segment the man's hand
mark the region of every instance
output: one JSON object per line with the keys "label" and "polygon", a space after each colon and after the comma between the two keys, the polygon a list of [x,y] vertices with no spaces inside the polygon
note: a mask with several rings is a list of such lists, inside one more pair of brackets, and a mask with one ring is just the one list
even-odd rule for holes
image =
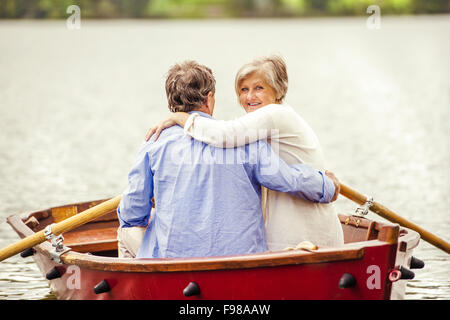
{"label": "man's hand", "polygon": [[340,190],[340,184],[338,180],[335,176],[333,172],[326,170],[325,173],[326,176],[330,178],[333,182],[335,187],[335,193],[332,199],[331,198],[331,202],[335,201],[338,197]]}

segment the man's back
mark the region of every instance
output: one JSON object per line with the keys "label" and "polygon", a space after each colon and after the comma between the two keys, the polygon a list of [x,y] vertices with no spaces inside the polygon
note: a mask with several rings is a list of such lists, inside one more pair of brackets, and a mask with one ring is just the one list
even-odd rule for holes
{"label": "man's back", "polygon": [[[152,211],[152,216],[137,257],[181,257],[238,254],[267,251],[263,218],[261,212],[260,187],[247,164],[253,160],[249,158],[245,159],[244,155],[249,154],[250,146],[234,149],[215,148],[184,135],[183,128],[175,126],[165,130],[156,142],[150,141],[143,145],[136,160],[142,163],[134,168],[142,168],[136,176],[153,178],[153,182],[143,180],[134,182],[138,185],[149,184],[149,188],[140,188],[143,193],[153,190],[155,207]],[[145,225],[147,217],[139,216],[139,221],[133,221],[139,225]],[[148,199],[144,196],[140,195],[135,198],[140,200],[134,206],[142,206],[141,199]],[[133,203],[123,204],[129,208],[133,207]],[[150,213],[151,203],[149,202],[146,209]],[[147,167],[150,172],[143,172]]]}
{"label": "man's back", "polygon": [[263,217],[261,213],[260,186],[253,177],[246,172],[244,165],[233,159],[237,151],[233,149],[218,149],[185,136],[182,129],[177,126],[166,132],[151,148],[151,167],[154,174],[154,184],[155,210],[138,256],[147,256],[150,252],[152,257],[205,256],[259,252],[267,250]]}

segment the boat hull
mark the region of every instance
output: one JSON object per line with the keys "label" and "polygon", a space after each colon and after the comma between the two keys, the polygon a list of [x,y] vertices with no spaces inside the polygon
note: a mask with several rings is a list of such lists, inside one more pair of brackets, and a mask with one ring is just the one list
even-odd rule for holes
{"label": "boat hull", "polygon": [[[61,278],[51,280],[50,284],[53,292],[61,299],[91,300],[96,299],[105,300],[178,300],[182,299],[229,300],[298,300],[317,299],[322,300],[361,299],[368,300],[389,299],[391,292],[391,284],[387,277],[393,267],[396,248],[395,245],[365,249],[363,258],[348,261],[316,263],[309,264],[226,270],[173,272],[120,272],[93,270],[80,267],[76,265],[56,264],[42,254],[36,254],[35,259],[41,271],[45,274],[54,267],[58,267],[63,274]],[[351,273],[356,278],[356,286],[349,288],[339,288],[339,281],[344,273]],[[183,295],[183,291],[190,282],[194,282],[200,287],[200,294],[189,298]],[[104,279],[112,289],[108,292],[98,294],[94,293],[94,287]]]}

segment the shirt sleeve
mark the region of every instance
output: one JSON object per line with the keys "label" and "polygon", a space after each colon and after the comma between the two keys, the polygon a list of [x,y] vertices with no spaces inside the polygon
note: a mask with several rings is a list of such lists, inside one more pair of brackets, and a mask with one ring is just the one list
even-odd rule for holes
{"label": "shirt sleeve", "polygon": [[272,137],[277,134],[279,130],[274,127],[273,116],[282,109],[279,105],[269,105],[254,111],[234,120],[216,120],[200,116],[196,113],[192,113],[187,120],[184,129],[184,133],[195,139],[216,147],[225,148],[232,148],[245,145],[262,139],[266,139]]}
{"label": "shirt sleeve", "polygon": [[128,185],[122,195],[122,198],[117,210],[118,219],[121,227],[125,228],[139,226],[146,226],[152,209],[153,185],[153,175],[151,171],[149,160],[149,154],[145,149],[144,144],[137,156],[134,164],[128,176]]}
{"label": "shirt sleeve", "polygon": [[[259,150],[256,152],[249,151],[250,157],[254,163],[253,168],[253,173],[257,181],[262,185],[270,189],[281,192],[286,192],[296,197],[299,197],[311,201],[321,203],[329,203],[333,197],[335,192],[334,184],[331,179],[327,177],[324,173],[314,168],[307,164],[297,164],[289,166],[275,153],[266,141],[260,141],[248,147],[254,146]],[[256,158],[251,158],[254,154]]]}

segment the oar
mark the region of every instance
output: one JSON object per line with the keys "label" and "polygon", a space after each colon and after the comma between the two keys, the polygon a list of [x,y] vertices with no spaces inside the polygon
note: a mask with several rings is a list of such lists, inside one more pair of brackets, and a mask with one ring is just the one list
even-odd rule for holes
{"label": "oar", "polygon": [[[373,202],[369,209],[380,216],[392,222],[398,223],[402,226],[413,230],[419,233],[422,239],[447,253],[450,253],[450,244],[444,240],[435,235],[410,221],[400,216],[377,202],[373,201]],[[366,203],[367,197],[360,193],[341,183],[340,186],[340,193],[344,196],[353,201],[361,205]]]}
{"label": "oar", "polygon": [[[97,218],[104,215],[112,210],[116,209],[119,204],[122,196],[120,195],[99,204],[82,212],[53,225],[51,227],[52,234],[56,236],[62,233],[69,231]],[[47,240],[43,230],[40,231],[6,247],[0,250],[0,262],[10,257]]]}

